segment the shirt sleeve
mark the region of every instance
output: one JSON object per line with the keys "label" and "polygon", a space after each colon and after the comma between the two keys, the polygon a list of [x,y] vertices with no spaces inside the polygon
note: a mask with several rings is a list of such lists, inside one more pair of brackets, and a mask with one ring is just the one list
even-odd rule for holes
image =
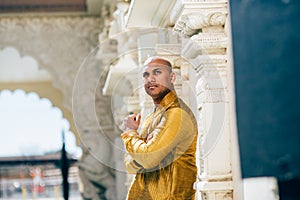
{"label": "shirt sleeve", "polygon": [[135,174],[142,170],[144,168],[136,162],[132,157],[130,154],[126,154],[124,160],[125,167],[127,172],[131,174]]}
{"label": "shirt sleeve", "polygon": [[[187,148],[181,152],[183,152],[189,147],[194,138],[195,127],[189,115],[185,111],[180,108],[171,108],[166,111],[160,122],[153,131],[148,134],[153,134],[153,137],[147,144],[144,139],[140,138],[137,132],[133,130],[125,134],[121,134],[126,149],[135,161],[146,169],[150,169],[158,166],[161,161],[181,142],[185,142],[186,144],[184,148]],[[187,138],[191,138],[188,141]]]}

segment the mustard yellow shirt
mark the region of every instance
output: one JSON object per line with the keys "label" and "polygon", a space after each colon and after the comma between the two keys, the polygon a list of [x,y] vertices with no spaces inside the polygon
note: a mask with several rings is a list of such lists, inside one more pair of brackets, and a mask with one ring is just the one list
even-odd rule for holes
{"label": "mustard yellow shirt", "polygon": [[128,153],[125,157],[124,162],[128,173],[136,173],[135,178],[130,188],[127,198],[129,200],[169,200],[173,199],[184,200],[191,200],[195,198],[195,191],[192,184],[196,181],[197,172],[196,159],[197,123],[192,112],[184,102],[178,98],[174,92],[169,92],[163,99],[160,104],[156,107],[155,111],[146,117],[141,127],[140,133],[134,130],[130,130],[121,135],[126,149]]}

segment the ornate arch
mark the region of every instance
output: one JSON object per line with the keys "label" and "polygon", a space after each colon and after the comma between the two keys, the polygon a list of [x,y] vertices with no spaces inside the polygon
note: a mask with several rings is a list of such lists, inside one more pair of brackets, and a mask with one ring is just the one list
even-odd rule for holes
{"label": "ornate arch", "polygon": [[[32,17],[28,16],[26,17],[5,17],[0,20],[0,49],[10,46],[16,48],[22,56],[28,55],[34,58],[38,63],[40,68],[47,70],[53,78],[52,83],[48,82],[41,82],[38,84],[29,83],[1,84],[1,88],[13,89],[12,90],[20,88],[26,91],[36,91],[41,97],[45,97],[51,100],[55,105],[61,109],[70,123],[71,129],[78,136],[74,123],[72,112],[71,99],[74,80],[78,69],[81,63],[98,42],[98,35],[100,31],[100,19],[95,17]],[[36,85],[43,85],[44,89]]]}
{"label": "ornate arch", "polygon": [[73,83],[78,69],[84,59],[89,53],[98,43],[98,35],[100,31],[100,27],[101,22],[99,18],[93,17],[63,17],[59,16],[51,17],[5,17],[0,20],[0,49],[9,46],[15,47],[23,55],[30,55],[36,59],[40,67],[47,70],[52,75],[54,87],[59,88],[62,92],[64,97],[63,104],[67,109],[71,110],[71,99],[65,97],[71,97],[72,93]]}

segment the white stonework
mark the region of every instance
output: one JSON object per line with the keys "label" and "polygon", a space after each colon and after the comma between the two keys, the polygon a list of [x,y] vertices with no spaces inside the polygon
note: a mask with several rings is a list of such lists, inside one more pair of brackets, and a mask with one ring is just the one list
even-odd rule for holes
{"label": "white stonework", "polygon": [[[114,163],[112,158],[113,154],[110,144],[107,140],[106,135],[112,136],[113,128],[112,116],[107,111],[110,106],[110,98],[103,97],[100,90],[95,91],[99,77],[103,70],[105,65],[95,57],[91,59],[88,58],[90,54],[97,47],[99,34],[102,30],[101,28],[103,21],[98,17],[70,16],[23,16],[21,17],[2,17],[0,20],[0,48],[11,46],[16,48],[21,54],[31,56],[36,59],[40,67],[47,70],[53,78],[53,85],[62,91],[64,98],[64,107],[73,112],[76,117],[76,127],[79,134],[80,141],[77,141],[83,149],[83,155],[78,164],[80,170],[79,173],[82,183],[81,192],[86,199],[115,199],[115,191],[116,191],[113,167]],[[86,67],[84,80],[79,80],[81,88],[74,88],[80,98],[75,107],[72,107],[72,95],[76,77],[78,77],[78,72]],[[97,123],[101,117],[101,124]],[[113,141],[113,136],[109,139]],[[88,62],[83,60],[87,58]]]}
{"label": "white stonework", "polygon": [[[220,200],[233,199],[234,193],[234,189],[232,165],[232,151],[230,117],[231,115],[229,91],[233,87],[228,87],[228,68],[232,69],[228,64],[228,56],[227,51],[229,43],[227,35],[229,32],[225,29],[228,16],[228,2],[224,0],[220,1],[182,0],[178,0],[170,10],[165,10],[166,13],[170,13],[169,23],[164,16],[153,12],[137,1],[130,4],[127,16],[129,21],[125,29],[139,26],[142,27],[151,27],[149,24],[159,27],[163,24],[173,25],[173,32],[177,32],[182,36],[182,40],[171,39],[165,36],[172,34],[162,34],[162,32],[148,31],[139,31],[137,35],[133,34],[137,41],[138,55],[138,65],[140,65],[147,57],[155,52],[156,55],[164,56],[172,62],[174,66],[174,70],[179,77],[175,85],[176,89],[179,94],[191,107],[197,118],[199,126],[198,153],[199,180],[194,185],[197,192],[198,199]],[[141,88],[138,92],[140,102],[141,110],[143,114],[147,113],[151,111],[151,100],[143,93]],[[133,16],[140,12],[145,12],[143,20]],[[122,45],[118,52],[124,52],[132,47]],[[126,40],[123,35],[119,40],[123,44]],[[165,3],[160,2],[161,8],[158,10],[163,10]],[[112,32],[116,30],[114,25]],[[122,24],[117,19],[117,23]],[[160,42],[164,40],[165,43]]]}
{"label": "white stonework", "polygon": [[212,26],[222,26],[225,24],[226,18],[226,13],[216,12],[211,13],[207,15],[206,16],[198,12],[194,13],[189,13],[181,16],[180,20],[178,20],[173,29],[175,31],[180,32],[184,35],[187,36],[191,36],[197,33],[203,28],[209,27]]}
{"label": "white stonework", "polygon": [[104,69],[103,63],[96,59],[95,53],[88,57],[78,72],[74,86],[73,93],[73,114],[81,140],[81,144],[84,151],[83,155],[78,164],[80,171],[80,177],[83,182],[84,187],[82,192],[83,196],[88,195],[89,191],[98,190],[102,188],[96,185],[100,185],[105,188],[105,192],[101,190],[96,198],[103,199],[115,199],[115,192],[116,188],[114,175],[115,163],[113,158],[114,154],[114,149],[112,144],[115,138],[114,131],[114,124],[111,109],[111,98],[103,96],[102,91],[104,83],[104,76],[102,76]]}
{"label": "white stonework", "polygon": [[198,198],[213,200],[229,199],[233,199],[234,185],[232,179],[231,155],[232,151],[231,136],[231,132],[229,124],[230,120],[229,116],[230,112],[229,107],[228,86],[228,76],[227,72],[228,68],[226,50],[229,44],[226,31],[223,29],[227,20],[227,1],[177,1],[170,17],[174,25],[173,31],[181,33],[184,37],[191,37],[183,43],[182,56],[187,59],[191,67],[194,71],[195,75],[190,84],[195,86],[197,115],[199,131],[198,150],[198,155],[199,179],[194,186],[198,194]]}
{"label": "white stonework", "polygon": [[169,16],[172,8],[175,2],[174,0],[157,0],[147,1],[147,3],[144,3],[146,2],[141,0],[139,1],[131,1],[130,8],[129,6],[129,11],[126,16],[127,20],[126,21],[126,27],[129,28],[148,27],[146,28],[157,27],[166,27],[170,25],[170,21]]}
{"label": "white stonework", "polygon": [[209,1],[203,0],[177,0],[170,14],[170,20],[176,27],[176,23],[181,23],[181,18],[186,15],[192,13],[201,13],[201,18],[199,18],[198,22],[195,23],[200,24],[204,22],[203,18],[204,18],[208,17],[212,15],[212,13],[224,13],[224,14],[228,13],[227,6],[227,0],[207,0]]}
{"label": "white stonework", "polygon": [[[54,80],[53,82],[54,86],[60,89],[65,97],[72,97],[72,89],[77,70],[80,66],[83,60],[96,45],[99,32],[100,32],[99,27],[100,22],[99,18],[91,17],[29,17],[3,17],[0,21],[0,49],[9,46],[15,47],[22,55],[28,55],[36,59],[40,67],[47,70],[52,76]],[[64,98],[64,103],[65,107],[71,110],[71,98]]]}

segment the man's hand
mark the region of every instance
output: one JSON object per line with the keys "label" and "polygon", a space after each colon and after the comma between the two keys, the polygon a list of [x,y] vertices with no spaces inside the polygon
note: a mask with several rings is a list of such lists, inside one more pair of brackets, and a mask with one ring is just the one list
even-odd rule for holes
{"label": "man's hand", "polygon": [[132,130],[137,130],[139,128],[141,117],[140,113],[136,114],[134,114],[127,116],[123,121],[122,126],[123,131]]}
{"label": "man's hand", "polygon": [[146,141],[147,144],[153,137],[154,135],[155,134],[151,133],[147,136]]}

